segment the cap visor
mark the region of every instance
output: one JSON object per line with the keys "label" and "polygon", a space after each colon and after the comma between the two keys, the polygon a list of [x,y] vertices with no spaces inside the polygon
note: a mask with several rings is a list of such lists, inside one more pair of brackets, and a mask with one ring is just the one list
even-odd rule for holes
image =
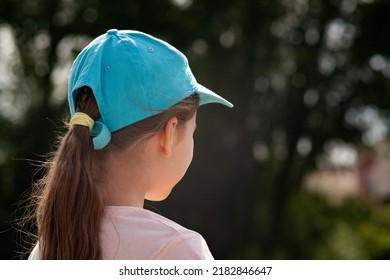
{"label": "cap visor", "polygon": [[199,84],[197,84],[198,90],[197,88],[196,93],[198,93],[200,97],[200,105],[202,105],[212,103],[218,103],[226,106],[230,108],[234,107],[233,106],[233,104],[220,96],[207,88]]}

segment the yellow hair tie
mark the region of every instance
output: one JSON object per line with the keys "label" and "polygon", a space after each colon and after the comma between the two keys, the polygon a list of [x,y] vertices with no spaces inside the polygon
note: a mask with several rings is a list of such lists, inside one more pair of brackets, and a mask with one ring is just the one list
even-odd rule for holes
{"label": "yellow hair tie", "polygon": [[77,125],[85,126],[89,128],[90,132],[91,131],[94,125],[94,120],[87,115],[87,114],[80,112],[76,112],[70,121],[70,125],[72,126]]}

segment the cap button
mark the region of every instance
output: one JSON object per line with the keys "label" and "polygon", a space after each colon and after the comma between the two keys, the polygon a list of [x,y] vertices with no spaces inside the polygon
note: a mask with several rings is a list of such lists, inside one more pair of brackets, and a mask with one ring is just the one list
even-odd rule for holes
{"label": "cap button", "polygon": [[107,34],[110,35],[114,35],[118,33],[118,30],[116,29],[111,29],[107,31]]}

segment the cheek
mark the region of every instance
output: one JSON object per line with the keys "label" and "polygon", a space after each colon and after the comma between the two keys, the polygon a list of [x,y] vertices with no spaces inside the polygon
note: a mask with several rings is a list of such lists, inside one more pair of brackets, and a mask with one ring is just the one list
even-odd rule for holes
{"label": "cheek", "polygon": [[187,145],[186,150],[186,170],[192,161],[193,157],[194,143],[194,142],[192,138]]}
{"label": "cheek", "polygon": [[186,172],[192,160],[193,156],[193,150],[194,144],[192,139],[181,143],[179,149],[175,153],[175,157],[171,158],[169,162],[164,163],[164,170],[160,174],[158,178],[158,183],[152,188],[148,191],[145,198],[151,201],[159,201],[163,200],[168,197],[173,187],[182,179]]}

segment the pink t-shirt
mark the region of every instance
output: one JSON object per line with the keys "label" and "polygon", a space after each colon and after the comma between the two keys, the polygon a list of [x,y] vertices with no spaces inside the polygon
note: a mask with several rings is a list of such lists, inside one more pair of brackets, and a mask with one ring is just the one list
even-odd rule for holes
{"label": "pink t-shirt", "polygon": [[[187,229],[168,219],[148,210],[136,207],[122,206],[108,206],[102,221],[100,239],[103,259],[132,259],[136,260],[159,259],[168,259],[172,260],[187,259],[192,260],[201,259],[212,260],[213,258],[205,241],[201,235],[196,232]],[[39,254],[37,246],[31,254],[29,259],[39,259]]]}

